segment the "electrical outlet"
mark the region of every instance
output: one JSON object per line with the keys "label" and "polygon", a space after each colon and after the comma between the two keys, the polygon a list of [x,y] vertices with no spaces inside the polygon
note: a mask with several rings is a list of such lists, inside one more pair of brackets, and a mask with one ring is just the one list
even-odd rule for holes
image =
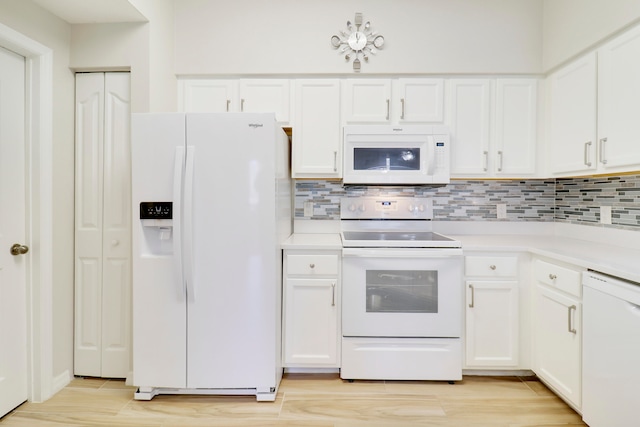
{"label": "electrical outlet", "polygon": [[500,219],[506,219],[507,217],[507,213],[506,204],[502,203],[500,203],[496,205],[497,218]]}
{"label": "electrical outlet", "polygon": [[611,224],[612,222],[612,217],[611,212],[612,207],[610,206],[601,206],[600,209],[600,223],[603,224]]}
{"label": "electrical outlet", "polygon": [[313,202],[311,201],[305,201],[304,204],[304,217],[312,217],[314,212]]}

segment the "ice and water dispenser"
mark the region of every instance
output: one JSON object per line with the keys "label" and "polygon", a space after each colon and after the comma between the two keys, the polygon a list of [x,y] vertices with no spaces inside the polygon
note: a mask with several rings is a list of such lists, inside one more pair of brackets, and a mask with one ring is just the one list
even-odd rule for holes
{"label": "ice and water dispenser", "polygon": [[144,236],[144,243],[143,252],[152,255],[169,255],[173,253],[173,209],[172,202],[140,202],[140,219]]}

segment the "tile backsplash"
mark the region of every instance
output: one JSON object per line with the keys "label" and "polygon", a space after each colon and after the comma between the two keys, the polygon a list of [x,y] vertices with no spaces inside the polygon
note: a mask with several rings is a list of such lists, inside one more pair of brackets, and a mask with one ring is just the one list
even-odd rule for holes
{"label": "tile backsplash", "polygon": [[[434,220],[443,221],[535,221],[548,222],[555,221],[629,229],[640,230],[640,174],[614,177],[510,180],[455,180],[447,185],[432,187],[375,187],[355,186],[343,187],[341,182],[335,181],[313,180],[295,181],[295,219],[300,220],[338,220],[341,197],[372,195],[391,195],[407,197],[424,196],[433,198]],[[600,224],[600,206],[612,206],[612,225]],[[496,210],[497,203],[507,204],[507,219],[498,219]],[[304,202],[311,202],[314,214],[308,218],[304,216]]]}
{"label": "tile backsplash", "polygon": [[603,225],[603,226],[640,231],[640,175],[626,175],[624,176],[615,176],[588,178],[574,178],[558,179],[556,185],[555,217],[556,221],[587,225],[600,225],[600,206],[611,206],[611,225]]}

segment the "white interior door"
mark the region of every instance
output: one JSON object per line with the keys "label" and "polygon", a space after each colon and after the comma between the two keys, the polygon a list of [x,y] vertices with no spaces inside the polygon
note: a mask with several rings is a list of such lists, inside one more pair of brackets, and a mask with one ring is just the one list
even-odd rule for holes
{"label": "white interior door", "polygon": [[10,252],[10,248],[14,243],[26,244],[25,209],[25,135],[24,131],[25,89],[25,58],[0,47],[0,341],[2,348],[0,352],[0,417],[27,399],[26,283],[26,272],[29,253],[14,256]]}
{"label": "white interior door", "polygon": [[76,76],[76,220],[75,333],[74,374],[101,377],[126,377],[131,369],[131,249],[130,142],[129,73],[83,73]]}

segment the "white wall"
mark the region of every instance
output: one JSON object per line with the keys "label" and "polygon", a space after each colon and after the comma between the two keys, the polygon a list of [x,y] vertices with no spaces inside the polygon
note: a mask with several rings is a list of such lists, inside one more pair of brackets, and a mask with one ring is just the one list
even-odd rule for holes
{"label": "white wall", "polygon": [[637,21],[640,17],[640,1],[636,0],[544,0],[543,7],[543,71],[547,72],[585,51],[624,28]]}
{"label": "white wall", "polygon": [[177,111],[177,84],[173,64],[173,42],[174,38],[173,25],[173,0],[134,0],[135,6],[149,19],[148,23],[79,24],[72,26],[70,67],[77,71],[131,70],[131,104],[132,112],[166,111]]}
{"label": "white wall", "polygon": [[360,12],[385,39],[385,49],[363,65],[362,74],[379,73],[409,74],[420,73],[540,73],[542,63],[541,0],[340,0],[313,1],[309,0],[180,0],[175,2],[176,73],[183,75],[217,74],[222,75],[353,73],[351,68],[330,44],[331,36],[346,28],[346,20],[353,21],[355,12]]}
{"label": "white wall", "polygon": [[73,348],[73,298],[74,284],[73,271],[74,201],[73,197],[74,179],[74,101],[74,82],[73,73],[68,69],[70,46],[70,25],[40,8],[29,1],[19,0],[1,0],[0,5],[0,22],[53,50],[53,98],[54,102],[53,115],[53,240],[54,244],[53,255],[53,377],[66,373],[72,374]]}
{"label": "white wall", "polygon": [[75,71],[98,71],[131,70],[131,104],[132,112],[148,111],[149,105],[149,37],[148,24],[136,23],[117,23],[115,24],[77,24],[72,26],[70,67]]}

